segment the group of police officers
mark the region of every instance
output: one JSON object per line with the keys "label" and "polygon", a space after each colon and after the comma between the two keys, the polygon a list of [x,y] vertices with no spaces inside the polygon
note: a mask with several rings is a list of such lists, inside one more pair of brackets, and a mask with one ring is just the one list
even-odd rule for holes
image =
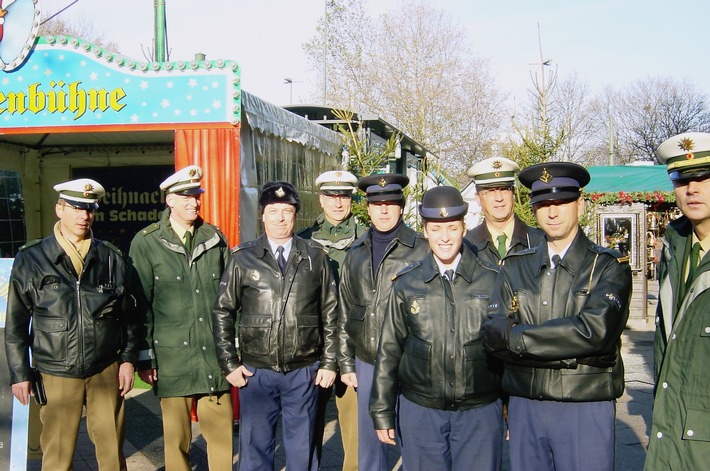
{"label": "group of police officers", "polygon": [[[522,168],[509,159],[498,157],[480,161],[469,170],[485,221],[468,232],[463,220],[469,209],[457,189],[445,185],[427,190],[417,208],[424,225],[420,235],[404,223],[406,175],[376,174],[358,179],[347,171],[327,171],[316,179],[322,213],[311,226],[295,234],[300,195],[289,181],[266,182],[258,196],[264,234],[229,250],[223,233],[199,217],[202,170],[193,164],[162,182],[167,206],[161,219],[135,235],[127,260],[116,248],[92,236],[93,213],[104,191],[99,183],[85,178],[56,185],[58,222],[51,237],[25,245],[17,255],[10,281],[5,342],[14,396],[24,405],[41,378],[47,401],[41,406],[43,470],[70,470],[83,407],[101,471],[127,469],[122,450],[124,396],[133,386],[134,366],[159,397],[163,419],[166,471],[190,470],[191,408],[196,405],[212,471],[233,468],[231,385],[240,389],[239,470],[273,470],[277,422],[281,416],[287,470],[319,470],[326,403],[334,389],[344,452],[343,470],[388,470],[391,445],[398,445],[404,470],[501,470],[503,440],[509,439],[511,470],[613,470],[615,402],[625,388],[620,339],[627,320],[632,287],[628,258],[591,242],[579,225],[589,173],[576,163],[550,162]],[[698,336],[708,338],[707,311],[698,308],[705,292],[705,226],[710,224],[710,142],[709,134],[688,133],[670,139],[659,148],[659,159],[667,165],[684,218],[671,231],[663,264],[656,363],[659,385],[648,469],[683,469],[708,457],[703,387],[710,381],[687,380],[677,365],[709,341],[690,342],[676,336],[682,318],[693,317]],[[527,226],[514,213],[516,177],[530,191],[532,207],[540,229]],[[352,197],[358,188],[364,193],[371,225],[365,229],[351,213]],[[679,401],[688,389],[698,400]]]}

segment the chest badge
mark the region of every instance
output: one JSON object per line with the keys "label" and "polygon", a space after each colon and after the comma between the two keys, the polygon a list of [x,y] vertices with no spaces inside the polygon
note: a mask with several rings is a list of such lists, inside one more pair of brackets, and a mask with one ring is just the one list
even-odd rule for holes
{"label": "chest badge", "polygon": [[415,315],[420,313],[420,306],[419,304],[415,299],[410,306],[410,312]]}
{"label": "chest badge", "polygon": [[254,269],[251,276],[254,281],[259,281],[261,277],[259,272],[255,270]]}
{"label": "chest badge", "polygon": [[517,298],[517,296],[513,296],[511,302],[511,312],[514,313],[519,311],[519,302]]}

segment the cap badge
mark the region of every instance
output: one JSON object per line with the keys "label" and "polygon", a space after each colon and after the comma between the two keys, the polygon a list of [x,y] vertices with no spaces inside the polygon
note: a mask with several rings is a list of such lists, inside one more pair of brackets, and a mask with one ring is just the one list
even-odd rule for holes
{"label": "cap badge", "polygon": [[553,177],[547,171],[545,167],[539,179],[539,180],[545,183],[549,183],[552,179]]}
{"label": "cap badge", "polygon": [[497,160],[492,163],[492,167],[497,170],[498,169],[502,168],[502,163],[499,161]]}
{"label": "cap badge", "polygon": [[338,178],[340,178],[342,176],[342,172],[338,171],[335,173],[335,177]]}
{"label": "cap badge", "polygon": [[410,312],[415,315],[420,313],[420,306],[416,300],[412,302],[412,303],[410,306]]}
{"label": "cap badge", "polygon": [[83,196],[89,196],[89,193],[93,191],[94,189],[93,185],[86,183],[84,187],[84,191]]}
{"label": "cap badge", "polygon": [[500,172],[494,172],[494,176],[496,177],[500,177]]}
{"label": "cap badge", "polygon": [[441,217],[447,217],[449,214],[446,208],[441,208],[439,213]]}
{"label": "cap badge", "polygon": [[694,148],[694,142],[692,139],[688,138],[684,138],[679,141],[678,145],[680,149],[688,152],[686,156],[687,159],[690,160],[694,158],[694,154],[691,152]]}
{"label": "cap badge", "polygon": [[194,178],[197,174],[197,173],[196,169],[191,169],[188,171],[188,175],[192,178]]}
{"label": "cap badge", "polygon": [[275,195],[280,198],[282,198],[285,196],[285,192],[282,187],[280,187],[275,191]]}
{"label": "cap badge", "polygon": [[384,188],[387,184],[387,181],[383,178],[382,177],[378,183],[378,185]]}

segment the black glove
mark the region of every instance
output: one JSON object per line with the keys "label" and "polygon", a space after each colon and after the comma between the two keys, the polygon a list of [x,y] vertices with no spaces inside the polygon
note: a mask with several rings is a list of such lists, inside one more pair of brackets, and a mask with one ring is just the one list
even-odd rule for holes
{"label": "black glove", "polygon": [[615,366],[617,354],[616,348],[609,353],[605,355],[581,358],[576,359],[577,363],[591,366],[601,368],[610,368]]}
{"label": "black glove", "polygon": [[484,350],[491,352],[507,351],[509,346],[509,337],[511,329],[517,322],[513,319],[504,315],[494,315],[482,324],[481,331]]}

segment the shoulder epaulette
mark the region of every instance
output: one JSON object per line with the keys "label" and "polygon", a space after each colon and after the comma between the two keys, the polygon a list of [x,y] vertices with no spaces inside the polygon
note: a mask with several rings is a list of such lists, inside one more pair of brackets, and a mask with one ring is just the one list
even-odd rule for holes
{"label": "shoulder epaulette", "polygon": [[256,240],[252,240],[240,244],[234,247],[230,250],[231,255],[232,254],[244,249],[255,246],[257,242]]}
{"label": "shoulder epaulette", "polygon": [[140,235],[144,236],[149,234],[159,229],[160,228],[160,224],[159,223],[155,223],[146,227],[139,232]]}
{"label": "shoulder epaulette", "polygon": [[18,250],[21,251],[38,244],[42,242],[43,239],[39,238],[41,239],[36,239],[29,242],[28,242],[19,248]]}
{"label": "shoulder epaulette", "polygon": [[102,241],[105,246],[117,253],[121,256],[123,256],[123,253],[118,247],[111,243],[106,241]]}
{"label": "shoulder epaulette", "polygon": [[405,267],[395,274],[391,279],[391,282],[395,280],[399,277],[413,270],[421,265],[421,261],[417,261],[412,264]]}
{"label": "shoulder epaulette", "polygon": [[328,249],[316,241],[315,241],[311,239],[301,239],[304,240],[306,244],[309,248],[316,249],[322,251],[327,254],[328,254]]}
{"label": "shoulder epaulette", "polygon": [[621,264],[630,264],[630,258],[627,254],[626,257],[616,250],[602,246],[598,244],[591,244],[590,250],[596,253],[602,254],[606,254],[614,258]]}

